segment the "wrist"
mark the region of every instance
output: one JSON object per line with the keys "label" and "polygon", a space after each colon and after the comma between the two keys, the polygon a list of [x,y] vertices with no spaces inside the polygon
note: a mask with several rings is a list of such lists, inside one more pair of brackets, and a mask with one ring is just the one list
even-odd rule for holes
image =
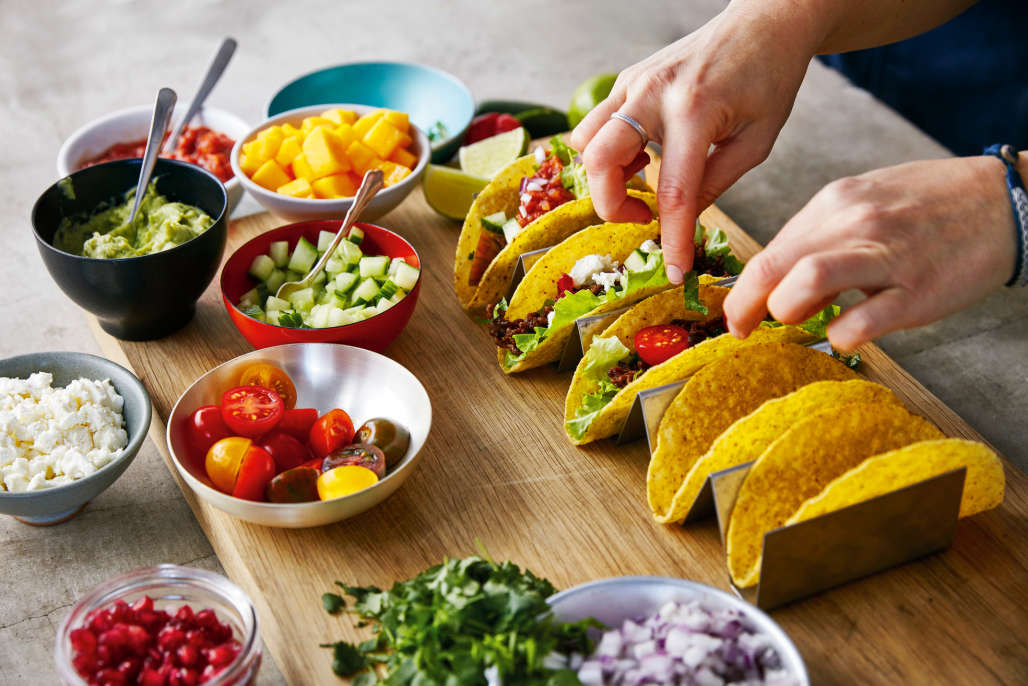
{"label": "wrist", "polygon": [[732,0],[718,18],[726,20],[734,30],[741,27],[751,36],[763,40],[788,54],[805,65],[814,57],[836,24],[831,8],[832,2],[821,2],[817,0],[783,0],[776,2],[765,0]]}
{"label": "wrist", "polygon": [[993,192],[998,188],[1002,189],[1004,198],[998,204],[1006,209],[1001,213],[1002,219],[998,227],[1002,233],[997,244],[1014,257],[1005,261],[1008,268],[1005,273],[1010,275],[1004,285],[1018,287],[1028,286],[1028,193],[1024,180],[1028,171],[1028,153],[1018,151],[1011,146],[998,144],[986,147],[985,156],[993,180],[989,185]]}

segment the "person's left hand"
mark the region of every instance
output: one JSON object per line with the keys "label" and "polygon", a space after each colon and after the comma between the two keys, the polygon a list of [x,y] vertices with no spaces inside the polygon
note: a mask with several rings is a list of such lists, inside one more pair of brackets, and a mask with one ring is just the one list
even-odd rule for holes
{"label": "person's left hand", "polygon": [[888,332],[927,324],[971,305],[1006,282],[1013,272],[1016,247],[1013,217],[1000,162],[992,157],[972,157],[910,163],[836,181],[823,188],[747,266],[723,305],[731,333],[745,338],[769,312],[782,323],[799,324],[829,304],[841,293],[854,288],[865,292],[867,299],[847,309],[827,327],[832,346],[845,352]]}

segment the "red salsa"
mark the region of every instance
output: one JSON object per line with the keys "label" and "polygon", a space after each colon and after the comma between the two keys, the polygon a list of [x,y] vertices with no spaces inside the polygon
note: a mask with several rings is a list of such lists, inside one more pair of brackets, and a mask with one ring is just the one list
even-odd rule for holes
{"label": "red salsa", "polygon": [[544,214],[565,203],[576,198],[571,191],[564,187],[561,178],[563,166],[557,155],[551,154],[542,164],[533,176],[522,179],[520,191],[521,202],[516,216],[519,224],[524,227]]}
{"label": "red salsa", "polygon": [[[205,127],[187,127],[180,136],[175,149],[171,154],[161,153],[163,157],[189,162],[205,168],[225,183],[234,176],[229,162],[229,155],[235,141],[224,134]],[[146,139],[114,144],[98,156],[83,161],[79,168],[84,168],[101,163],[121,159],[141,158],[145,150]]]}

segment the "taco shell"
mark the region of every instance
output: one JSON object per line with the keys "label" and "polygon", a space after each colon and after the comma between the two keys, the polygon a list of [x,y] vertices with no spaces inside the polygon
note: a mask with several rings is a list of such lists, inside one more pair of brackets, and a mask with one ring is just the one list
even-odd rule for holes
{"label": "taco shell", "polygon": [[[534,174],[538,166],[534,155],[528,155],[517,160],[496,175],[475,199],[465,219],[457,245],[454,267],[454,285],[461,307],[471,312],[482,313],[487,305],[494,303],[506,294],[518,257],[523,253],[552,246],[585,227],[604,222],[594,210],[591,198],[586,197],[564,203],[528,225],[495,256],[476,286],[469,283],[472,262],[469,258],[475,251],[482,230],[481,218],[503,211],[509,218],[515,214],[519,205],[521,179]],[[646,185],[634,180],[629,183],[629,194],[643,200],[656,215],[657,205],[655,196]]]}
{"label": "taco shell", "polygon": [[[817,411],[850,403],[900,403],[889,388],[856,377],[844,381],[836,380],[814,381],[783,397],[767,400],[754,411],[732,423],[692,465],[675,493],[669,509],[654,516],[660,523],[676,523],[684,519],[710,474],[756,460],[770,444],[797,422]],[[690,412],[706,409],[690,407],[684,396],[670,405],[662,418],[654,458],[664,462],[684,457],[676,442],[690,432]],[[654,491],[675,485],[654,483],[647,486]]]}
{"label": "taco shell", "polygon": [[821,493],[831,482],[871,457],[919,442],[944,438],[943,433],[930,422],[893,403],[853,403],[819,411],[796,423],[770,445],[750,469],[741,487],[729,519],[726,537],[726,548],[729,570],[734,583],[741,588],[758,584],[764,534],[785,524],[807,500]]}
{"label": "taco shell", "polygon": [[[732,350],[696,373],[681,389],[667,409],[659,427],[656,446],[647,471],[647,494],[652,512],[658,521],[667,522],[683,519],[691,503],[680,499],[676,510],[673,505],[676,494],[697,462],[709,451],[716,440],[734,423],[760,408],[767,401],[785,396],[814,381],[828,380],[845,381],[859,378],[855,372],[830,355],[794,342],[755,344]],[[774,332],[793,327],[780,327],[768,329],[758,328],[750,337],[762,331]]]}

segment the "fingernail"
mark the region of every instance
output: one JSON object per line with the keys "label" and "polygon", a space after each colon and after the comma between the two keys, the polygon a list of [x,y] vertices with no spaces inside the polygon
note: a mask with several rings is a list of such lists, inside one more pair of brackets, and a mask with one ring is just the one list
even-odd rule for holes
{"label": "fingernail", "polygon": [[683,283],[683,272],[678,266],[669,264],[666,267],[666,273],[669,281],[673,284],[677,285]]}

